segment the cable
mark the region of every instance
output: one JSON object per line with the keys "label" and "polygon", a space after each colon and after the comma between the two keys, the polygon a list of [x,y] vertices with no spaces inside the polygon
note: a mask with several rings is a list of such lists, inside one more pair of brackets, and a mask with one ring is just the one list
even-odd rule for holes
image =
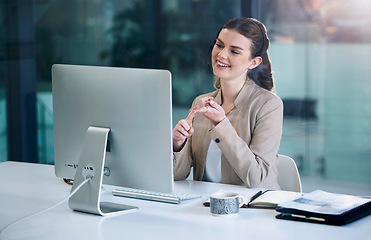
{"label": "cable", "polygon": [[48,211],[60,205],[66,201],[70,198],[84,185],[89,181],[91,180],[91,178],[87,178],[78,186],[76,188],[69,196],[56,204],[46,209],[32,214],[22,218],[10,223],[0,230],[0,235],[8,228],[20,222],[36,216],[43,213]]}

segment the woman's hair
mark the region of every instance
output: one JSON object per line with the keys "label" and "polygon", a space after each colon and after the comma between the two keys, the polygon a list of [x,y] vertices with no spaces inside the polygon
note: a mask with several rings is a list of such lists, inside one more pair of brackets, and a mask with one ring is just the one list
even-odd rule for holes
{"label": "woman's hair", "polygon": [[[268,50],[269,46],[269,40],[265,26],[259,21],[253,18],[237,18],[227,21],[219,31],[217,36],[219,36],[220,31],[223,29],[228,29],[235,30],[244,36],[252,41],[251,52],[251,58],[260,56],[262,59],[262,61],[256,68],[248,70],[247,76],[251,79],[258,85],[265,89],[270,91],[274,91],[273,78],[271,68],[271,64],[267,50]],[[216,77],[214,85],[216,88],[220,88],[220,79]]]}

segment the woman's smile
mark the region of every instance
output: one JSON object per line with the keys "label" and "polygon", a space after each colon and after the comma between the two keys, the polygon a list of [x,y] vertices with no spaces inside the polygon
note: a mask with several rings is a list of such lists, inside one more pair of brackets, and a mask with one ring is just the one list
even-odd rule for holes
{"label": "woman's smile", "polygon": [[219,68],[230,68],[231,66],[225,63],[218,60],[217,59],[216,63]]}

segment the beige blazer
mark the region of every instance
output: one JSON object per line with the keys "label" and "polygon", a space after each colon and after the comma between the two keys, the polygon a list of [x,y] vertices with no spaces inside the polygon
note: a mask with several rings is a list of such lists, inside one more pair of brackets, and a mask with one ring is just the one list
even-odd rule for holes
{"label": "beige blazer", "polygon": [[[213,139],[222,151],[221,160],[222,181],[226,184],[244,185],[249,188],[259,188],[280,189],[277,180],[277,158],[282,132],[283,110],[283,104],[280,98],[276,95],[258,86],[251,80],[247,80],[245,84],[234,102],[236,109],[230,112],[229,116],[215,127],[209,120],[199,113],[193,119],[194,134],[187,140],[183,149],[179,152],[174,152],[174,176],[175,180],[183,180],[187,178],[193,166],[193,180],[202,180],[204,172],[206,157],[210,140]],[[193,102],[192,107],[199,104],[199,99],[205,96],[213,96],[215,101],[221,105],[221,90],[216,90],[214,92],[197,97]]]}

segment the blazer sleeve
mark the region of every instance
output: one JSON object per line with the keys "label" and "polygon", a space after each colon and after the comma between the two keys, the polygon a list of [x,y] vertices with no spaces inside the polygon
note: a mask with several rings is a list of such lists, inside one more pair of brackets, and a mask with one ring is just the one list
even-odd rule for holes
{"label": "blazer sleeve", "polygon": [[[251,136],[251,140],[247,141],[242,138],[244,132],[237,132],[228,118],[225,119],[216,126],[209,132],[212,139],[218,139],[217,144],[233,170],[248,188],[258,187],[271,174],[270,171],[276,171],[275,162],[278,153],[282,132],[283,108],[283,103],[278,97],[272,98],[263,104],[252,116],[241,119],[239,121],[249,125],[248,121],[250,121]],[[270,185],[268,182],[263,185]],[[245,136],[245,138],[250,138],[250,136]]]}
{"label": "blazer sleeve", "polygon": [[192,137],[188,138],[190,139],[187,139],[185,144],[181,151],[177,152],[173,152],[173,166],[174,180],[184,180],[189,176],[191,169],[193,165],[193,161],[191,157],[190,150],[191,152],[191,145]]}
{"label": "blazer sleeve", "polygon": [[[178,152],[173,152],[173,168],[174,180],[185,180],[189,175],[193,166],[192,151],[192,147],[191,149],[192,143],[192,136],[187,139],[185,144],[182,149]],[[191,110],[196,104],[196,98],[192,103]]]}

